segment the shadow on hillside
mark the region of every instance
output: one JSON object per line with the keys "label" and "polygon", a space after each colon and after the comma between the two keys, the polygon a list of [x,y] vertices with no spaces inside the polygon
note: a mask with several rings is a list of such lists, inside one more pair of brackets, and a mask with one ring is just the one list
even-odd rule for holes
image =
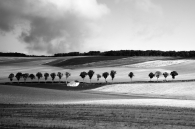
{"label": "shadow on hillside", "polygon": [[52,82],[54,83],[47,81],[49,82],[44,83],[46,82],[29,82],[23,83],[25,82],[18,82],[20,83],[16,82],[10,83],[11,82],[1,83],[1,84],[5,85],[18,86],[27,87],[42,88],[48,89],[63,90],[85,90],[97,88],[103,86],[107,84],[105,83],[86,83],[80,82],[79,86],[75,87],[70,87],[66,85],[66,83],[61,81],[60,83],[58,82]]}
{"label": "shadow on hillside", "polygon": [[135,84],[146,83],[144,84],[149,83],[170,83],[187,82],[194,82],[195,80],[195,79],[190,79],[192,80],[172,80],[164,81],[166,80],[160,81],[140,81],[124,82],[116,82],[100,83],[90,83],[80,82],[79,86],[75,87],[71,87],[67,86],[65,82],[64,81],[58,82],[60,81],[56,81],[52,83],[51,81],[47,81],[46,84],[44,81],[36,82],[37,81],[33,82],[18,82],[20,83],[16,82],[11,82],[13,83],[9,82],[1,83],[0,84],[4,85],[19,86],[26,87],[43,88],[47,89],[64,90],[72,90],[77,91],[82,90],[86,90],[98,88],[106,85],[119,84]]}

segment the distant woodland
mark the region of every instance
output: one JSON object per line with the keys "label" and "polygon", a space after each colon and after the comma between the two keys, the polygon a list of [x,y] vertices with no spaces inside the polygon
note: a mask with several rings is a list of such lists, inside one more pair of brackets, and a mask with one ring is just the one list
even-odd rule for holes
{"label": "distant woodland", "polygon": [[6,53],[0,52],[0,56],[4,56],[17,57],[26,57],[28,55],[21,53]]}
{"label": "distant woodland", "polygon": [[[162,56],[179,57],[195,57],[195,51],[168,51],[150,50],[145,51],[141,50],[118,50],[114,51],[113,50],[109,51],[102,52],[98,51],[91,51],[82,53],[78,52],[60,53],[55,54],[49,57],[55,57],[72,56]],[[15,57],[47,57],[49,56],[40,55],[42,56],[32,55],[28,55],[21,53],[4,53],[0,52],[0,56]]]}
{"label": "distant woodland", "polygon": [[54,54],[55,57],[64,56],[163,56],[180,57],[195,57],[195,51],[167,51],[151,50],[144,51],[142,50],[119,50],[115,51],[111,50],[112,51],[99,52],[101,51],[90,51],[86,53],[73,52],[67,53],[62,53]]}
{"label": "distant woodland", "polygon": [[27,55],[23,53],[12,52],[6,53],[0,52],[0,57],[47,57],[49,56],[41,55],[42,56],[34,55]]}

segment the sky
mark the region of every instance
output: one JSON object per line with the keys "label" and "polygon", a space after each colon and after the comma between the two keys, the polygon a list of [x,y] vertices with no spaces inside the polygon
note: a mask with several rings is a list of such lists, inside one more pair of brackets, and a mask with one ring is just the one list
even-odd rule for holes
{"label": "sky", "polygon": [[29,54],[42,55],[42,54],[49,55],[57,53],[78,52],[98,51],[121,50],[156,50],[169,51],[169,50],[182,51],[195,50],[195,0],[0,0],[0,52],[17,52]]}

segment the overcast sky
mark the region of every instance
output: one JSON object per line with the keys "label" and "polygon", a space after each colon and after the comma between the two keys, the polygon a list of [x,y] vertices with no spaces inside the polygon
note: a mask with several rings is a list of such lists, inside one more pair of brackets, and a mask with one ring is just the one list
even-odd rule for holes
{"label": "overcast sky", "polygon": [[83,52],[91,51],[124,50],[177,50],[175,51],[183,50],[195,50],[195,0],[0,0],[0,51],[5,52],[18,52],[30,54],[50,54],[76,51]]}

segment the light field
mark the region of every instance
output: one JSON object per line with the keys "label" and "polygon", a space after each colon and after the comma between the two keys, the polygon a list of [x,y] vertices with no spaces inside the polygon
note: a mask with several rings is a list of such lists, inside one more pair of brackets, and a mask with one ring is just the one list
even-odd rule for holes
{"label": "light field", "polygon": [[138,95],[149,96],[165,98],[169,98],[186,99],[190,99],[194,100],[195,98],[195,82],[179,82],[175,83],[141,83],[135,84],[137,83],[131,84],[116,84],[104,86],[99,88],[93,89],[90,91],[98,92],[111,93],[127,95]]}
{"label": "light field", "polygon": [[193,60],[156,60],[154,61],[147,61],[149,62],[138,63],[130,65],[125,65],[123,66],[129,67],[144,68],[148,68],[159,67],[163,67],[173,65],[181,64],[186,62],[190,62]]}

